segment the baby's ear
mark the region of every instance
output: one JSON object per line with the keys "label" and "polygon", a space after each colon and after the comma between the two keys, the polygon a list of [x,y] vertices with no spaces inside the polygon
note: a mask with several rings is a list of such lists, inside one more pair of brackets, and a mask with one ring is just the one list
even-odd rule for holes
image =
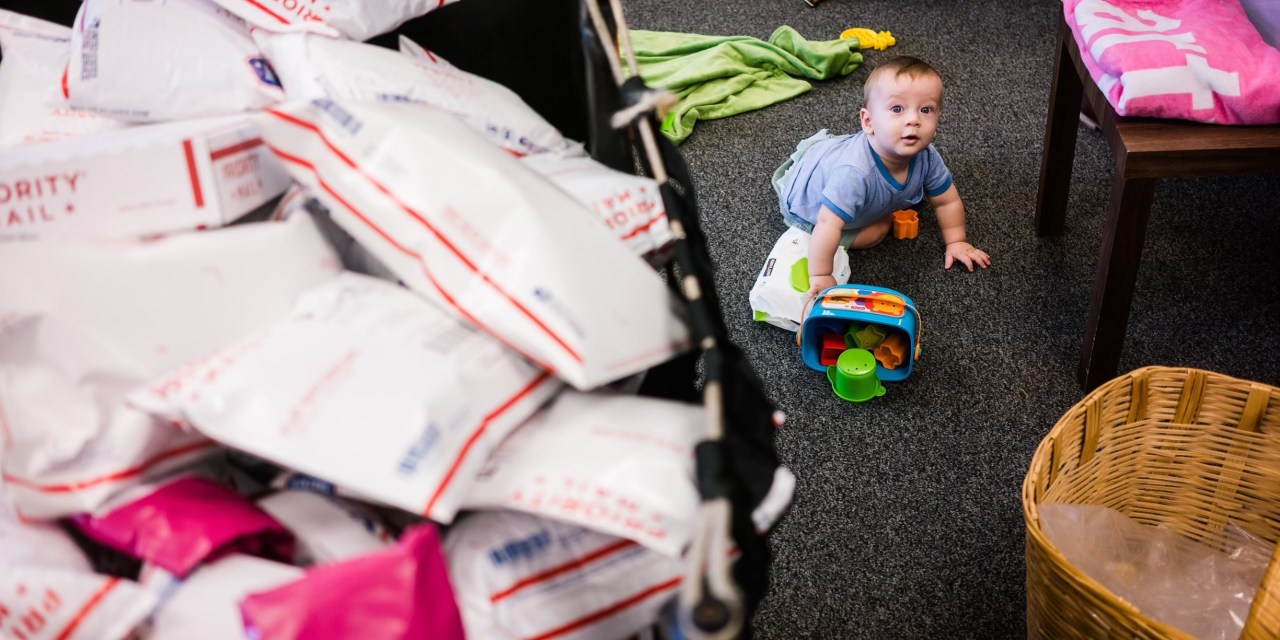
{"label": "baby's ear", "polygon": [[868,109],[864,107],[860,111],[860,122],[863,130],[868,133],[872,133],[870,113]]}

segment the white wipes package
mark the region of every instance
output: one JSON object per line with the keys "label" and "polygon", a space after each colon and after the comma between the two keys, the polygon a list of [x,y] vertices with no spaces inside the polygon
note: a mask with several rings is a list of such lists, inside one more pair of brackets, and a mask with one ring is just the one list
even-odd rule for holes
{"label": "white wipes package", "polygon": [[91,112],[71,108],[62,92],[60,81],[67,66],[70,52],[71,28],[0,9],[0,87],[0,149],[29,143],[64,139],[126,126],[126,123]]}
{"label": "white wipes package", "polygon": [[458,0],[213,0],[217,4],[241,17],[256,27],[275,32],[309,32],[361,41],[392,30],[407,21]]}
{"label": "white wipes package", "polygon": [[693,447],[704,436],[705,422],[703,406],[652,398],[598,393],[567,392],[508,437],[490,457],[465,503],[468,508],[503,508],[529,512],[574,523],[635,541],[673,557],[678,556],[689,542],[699,500],[694,483]]}
{"label": "white wipes package", "polygon": [[254,37],[279,75],[290,101],[307,101],[320,99],[422,103],[453,113],[491,142],[517,155],[565,152],[571,149],[569,141],[555,128],[511,90],[495,82],[459,69],[433,54],[425,57],[400,53],[374,45],[307,34],[277,34],[255,31]]}
{"label": "white wipes package", "polygon": [[284,191],[291,181],[280,162],[263,144],[256,123],[243,115],[131,127],[83,137],[15,148],[0,154],[0,238],[79,235],[127,238],[221,226],[255,209]]}
{"label": "white wipes package", "polygon": [[303,490],[287,490],[278,492],[258,500],[258,506],[287,528],[296,538],[298,563],[303,566],[343,561],[392,546],[390,536],[375,520],[337,498]]}
{"label": "white wipes package", "polygon": [[156,597],[132,581],[112,576],[95,574],[75,544],[58,527],[21,524],[0,516],[0,637],[33,640],[55,639],[82,640],[128,637],[156,604]]}
{"label": "white wipes package", "polygon": [[[748,295],[754,319],[791,331],[798,330],[803,320],[802,315],[807,298],[806,294],[809,286],[808,253],[811,235],[797,228],[789,226],[775,244]],[[847,284],[851,273],[848,255],[844,247],[838,247],[834,256],[832,271],[837,284]]]}
{"label": "white wipes package", "polygon": [[645,370],[688,347],[688,330],[676,312],[679,306],[658,274],[602,227],[581,204],[506,153],[490,145],[448,113],[423,105],[322,101],[271,108],[261,119],[263,135],[297,180],[309,188],[344,229],[411,288],[580,389],[587,389]]}
{"label": "white wipes package", "polygon": [[661,608],[677,594],[684,569],[683,561],[659,554],[636,543],[564,522],[508,511],[483,511],[465,517],[451,529],[444,543],[451,581],[468,637],[489,640],[515,640],[529,638],[554,638],[566,640],[628,638],[656,622]]}
{"label": "white wipes package", "polygon": [[73,26],[70,63],[66,75],[66,94],[72,106],[128,121],[162,121],[231,114],[260,109],[279,101],[284,95],[270,66],[254,44],[247,23],[207,0],[85,0]]}
{"label": "white wipes package", "polygon": [[167,371],[285,317],[298,294],[337,275],[337,260],[309,218],[281,223],[259,223],[150,241],[52,241],[7,243],[0,252],[0,462],[6,495],[22,515],[32,518],[57,517],[90,510],[118,490],[211,449],[209,442],[153,419],[124,403],[129,393]]}
{"label": "white wipes package", "polygon": [[186,422],[213,439],[256,456],[317,477],[382,502],[448,523],[489,452],[507,434],[561,388],[558,381],[488,336],[470,328],[404,288],[372,277],[346,273],[302,296],[287,319],[217,353],[176,370],[132,396],[134,404],[161,416]]}
{"label": "white wipes package", "polygon": [[525,164],[557,185],[595,213],[597,218],[635,253],[641,256],[663,251],[674,239],[669,227],[665,206],[656,182],[650,178],[632,175],[615,170],[587,156],[565,156],[554,154],[540,154],[522,158]]}

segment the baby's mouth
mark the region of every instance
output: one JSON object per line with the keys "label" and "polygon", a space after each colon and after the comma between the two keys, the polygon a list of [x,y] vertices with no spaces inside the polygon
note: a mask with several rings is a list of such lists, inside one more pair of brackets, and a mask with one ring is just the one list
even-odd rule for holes
{"label": "baby's mouth", "polygon": [[915,135],[906,135],[902,137],[903,141],[909,144],[913,144],[919,141],[919,136]]}

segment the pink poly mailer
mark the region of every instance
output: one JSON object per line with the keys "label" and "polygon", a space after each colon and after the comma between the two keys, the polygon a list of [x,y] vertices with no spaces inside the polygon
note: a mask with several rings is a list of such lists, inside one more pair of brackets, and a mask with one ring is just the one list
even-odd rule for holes
{"label": "pink poly mailer", "polygon": [[8,243],[0,254],[0,467],[5,495],[25,518],[54,518],[92,510],[116,492],[214,449],[207,439],[175,428],[126,404],[127,396],[159,375],[286,317],[298,294],[337,275],[338,260],[308,217],[281,223],[259,223],[150,241],[49,241]]}
{"label": "pink poly mailer", "polygon": [[459,127],[457,117],[426,105],[319,100],[270,110],[261,118],[264,136],[298,181],[309,187],[331,213],[334,220],[414,290],[578,388],[585,390],[652,367],[688,347],[689,336],[670,291],[653,269],[633,255],[578,202],[467,127]]}
{"label": "pink poly mailer", "polygon": [[1080,47],[1081,57],[1095,83],[1120,115],[1183,119],[1222,124],[1280,124],[1280,51],[1268,45],[1237,0],[1064,0],[1065,18]]}
{"label": "pink poly mailer", "polygon": [[105,545],[154,564],[180,578],[184,578],[199,565],[231,552],[237,552],[290,561],[294,551],[293,537],[283,526],[251,502],[221,484],[200,477],[186,476],[167,482],[98,515],[82,514],[72,520],[86,535]]}
{"label": "pink poly mailer", "polygon": [[396,640],[406,638],[430,638],[434,640],[463,640],[464,633],[436,529],[429,523],[406,531],[396,547],[344,562],[317,567],[310,570],[305,578],[270,591],[253,594],[242,601],[241,608],[247,633],[258,640]]}

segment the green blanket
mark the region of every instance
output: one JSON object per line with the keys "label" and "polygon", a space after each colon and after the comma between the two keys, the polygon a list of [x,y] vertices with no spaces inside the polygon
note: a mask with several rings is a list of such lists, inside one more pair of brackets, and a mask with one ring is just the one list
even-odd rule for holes
{"label": "green blanket", "polygon": [[697,120],[715,119],[757,109],[798,96],[813,88],[804,78],[818,80],[849,74],[863,62],[857,39],[810,42],[789,26],[781,26],[765,41],[745,36],[718,36],[633,30],[630,34],[642,77],[649,86],[670,89],[681,99],[664,120],[661,131],[678,144],[689,136]]}

